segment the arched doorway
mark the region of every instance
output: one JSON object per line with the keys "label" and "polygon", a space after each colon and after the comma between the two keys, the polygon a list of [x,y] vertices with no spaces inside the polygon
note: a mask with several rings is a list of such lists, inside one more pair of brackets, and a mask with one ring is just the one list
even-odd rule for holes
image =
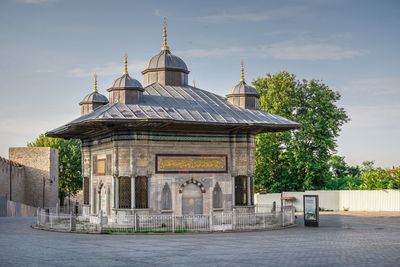
{"label": "arched doorway", "polygon": [[201,188],[197,185],[193,183],[189,183],[183,188],[182,197],[182,215],[190,215],[203,214],[203,196]]}

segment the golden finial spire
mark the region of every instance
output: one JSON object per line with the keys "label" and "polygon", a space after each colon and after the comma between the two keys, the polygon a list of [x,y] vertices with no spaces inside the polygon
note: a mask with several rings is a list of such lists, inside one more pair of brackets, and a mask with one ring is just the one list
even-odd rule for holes
{"label": "golden finial spire", "polygon": [[245,82],[244,71],[244,64],[242,59],[241,64],[241,73],[240,82]]}
{"label": "golden finial spire", "polygon": [[128,55],[129,54],[125,53],[124,58],[124,74],[128,74]]}
{"label": "golden finial spire", "polygon": [[93,89],[94,92],[97,92],[97,75],[95,72],[94,74]]}
{"label": "golden finial spire", "polygon": [[164,16],[163,25],[163,45],[162,50],[167,51],[169,51],[169,48],[167,44],[167,24],[166,19]]}
{"label": "golden finial spire", "polygon": [[196,87],[196,80],[193,80],[193,87]]}

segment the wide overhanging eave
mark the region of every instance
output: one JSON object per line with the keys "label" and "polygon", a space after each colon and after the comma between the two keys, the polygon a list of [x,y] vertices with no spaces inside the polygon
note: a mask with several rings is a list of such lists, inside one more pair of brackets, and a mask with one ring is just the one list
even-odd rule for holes
{"label": "wide overhanging eave", "polygon": [[196,122],[190,121],[168,120],[143,119],[139,120],[114,119],[98,119],[94,120],[79,122],[73,122],[50,131],[46,132],[46,136],[50,137],[65,138],[75,138],[84,139],[120,130],[130,130],[137,131],[141,130],[154,131],[172,131],[176,132],[183,131],[218,133],[227,132],[244,132],[254,134],[270,132],[278,132],[291,130],[301,128],[301,125],[296,123],[284,124],[260,123],[231,123],[209,122]]}

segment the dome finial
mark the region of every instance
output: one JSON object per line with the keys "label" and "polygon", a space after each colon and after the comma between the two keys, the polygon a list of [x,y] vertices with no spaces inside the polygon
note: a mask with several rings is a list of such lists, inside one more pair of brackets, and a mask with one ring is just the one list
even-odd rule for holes
{"label": "dome finial", "polygon": [[241,62],[241,73],[240,82],[245,82],[244,71],[244,64],[242,59]]}
{"label": "dome finial", "polygon": [[94,74],[93,89],[94,92],[97,92],[97,75],[95,72]]}
{"label": "dome finial", "polygon": [[167,24],[166,19],[164,16],[163,23],[163,45],[162,50],[165,51],[169,51],[169,48],[167,44]]}
{"label": "dome finial", "polygon": [[128,55],[129,54],[125,53],[124,58],[124,74],[128,74]]}

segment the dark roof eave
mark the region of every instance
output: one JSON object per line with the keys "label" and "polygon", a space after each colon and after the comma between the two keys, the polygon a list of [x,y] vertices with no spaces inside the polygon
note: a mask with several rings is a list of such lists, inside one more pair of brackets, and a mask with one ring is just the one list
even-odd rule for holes
{"label": "dark roof eave", "polygon": [[181,68],[174,68],[166,67],[163,67],[159,68],[147,68],[140,73],[145,74],[149,72],[166,71],[181,72],[185,72],[183,73],[189,74],[190,72],[189,70]]}
{"label": "dark roof eave", "polygon": [[143,92],[144,92],[144,88],[142,87],[134,87],[129,86],[125,87],[111,87],[107,89],[107,92],[110,92],[116,90],[114,91],[130,90],[137,90]]}
{"label": "dark roof eave", "polygon": [[[85,138],[90,137],[83,134],[74,133],[74,129],[86,127],[92,125],[94,126],[103,124],[110,124],[107,126],[111,130],[115,129],[113,125],[122,123],[126,124],[131,122],[143,123],[147,122],[156,123],[162,123],[169,124],[169,128],[171,124],[180,125],[198,125],[220,126],[223,131],[239,131],[244,130],[247,132],[251,132],[255,134],[270,132],[278,132],[292,130],[301,128],[302,126],[296,123],[292,124],[279,124],[257,123],[237,123],[203,122],[183,121],[175,120],[143,119],[139,120],[137,119],[133,120],[125,119],[94,119],[94,120],[79,122],[73,122],[65,125],[45,133],[46,137],[67,138]],[[134,127],[134,125],[130,125],[129,128]]]}

